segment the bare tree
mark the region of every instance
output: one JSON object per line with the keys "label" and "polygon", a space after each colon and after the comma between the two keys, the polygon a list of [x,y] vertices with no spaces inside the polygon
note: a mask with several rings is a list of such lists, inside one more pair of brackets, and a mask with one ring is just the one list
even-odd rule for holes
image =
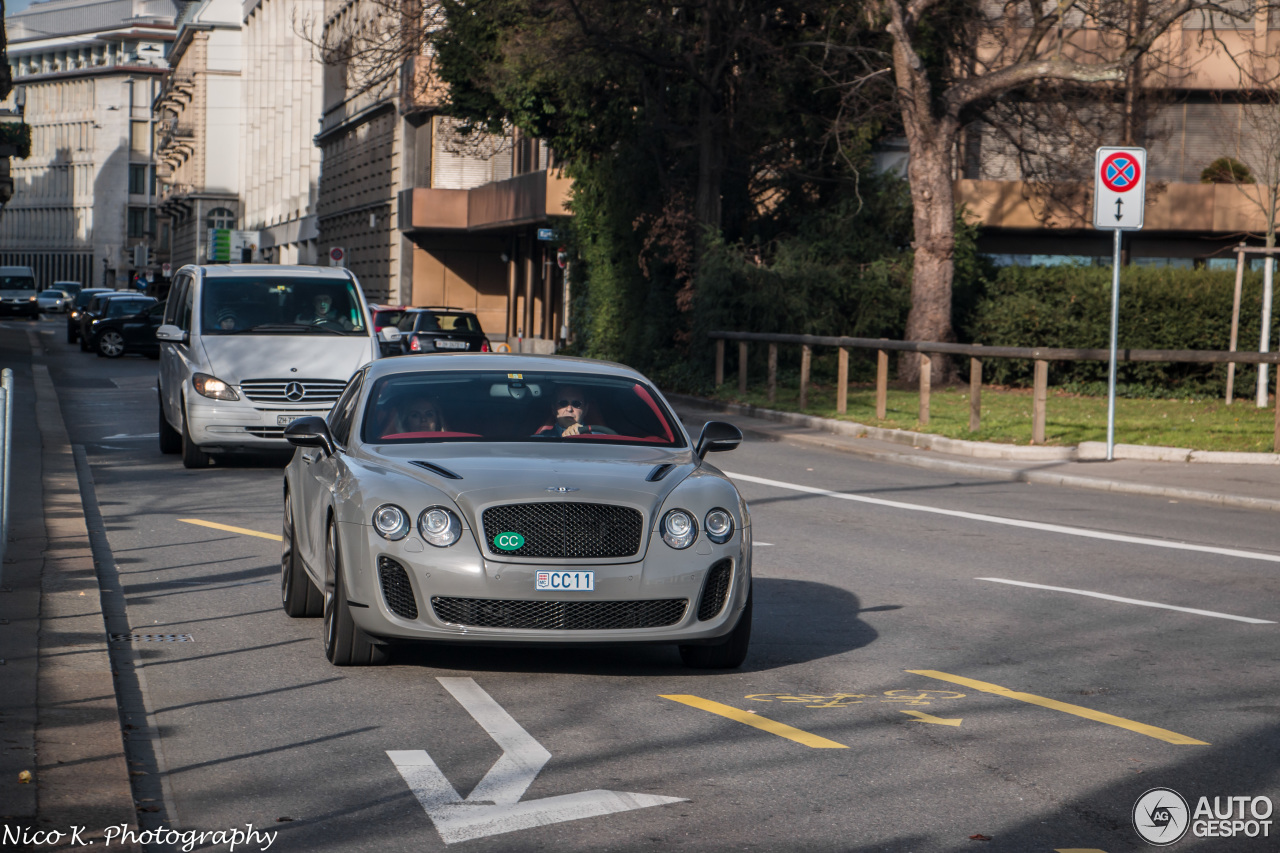
{"label": "bare tree", "polygon": [[[958,144],[963,128],[978,115],[999,116],[999,100],[1055,81],[1076,90],[1136,91],[1142,87],[1142,60],[1174,24],[1191,13],[1206,11],[1236,17],[1241,13],[1212,0],[1167,0],[1151,5],[1142,0],[879,0],[875,5],[891,41],[891,58],[902,123],[910,154],[908,171],[914,208],[915,262],[906,337],[917,340],[951,340],[951,299],[955,242],[953,182]],[[1136,97],[1125,98],[1121,139],[1136,139],[1141,124]],[[912,379],[918,369],[918,358],[904,359],[902,375]]]}

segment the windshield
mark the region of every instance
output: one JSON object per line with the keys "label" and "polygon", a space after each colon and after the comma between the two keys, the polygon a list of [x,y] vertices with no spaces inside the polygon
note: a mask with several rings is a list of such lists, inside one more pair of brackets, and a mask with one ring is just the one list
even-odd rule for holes
{"label": "windshield", "polygon": [[117,298],[111,300],[107,303],[106,314],[108,318],[131,316],[155,303],[151,300],[121,299]]}
{"label": "windshield", "polygon": [[86,308],[98,293],[109,292],[101,290],[83,290],[77,295],[75,304],[77,308]]}
{"label": "windshield", "polygon": [[33,277],[24,275],[2,275],[0,278],[0,290],[16,290],[35,291],[36,287],[35,281]]}
{"label": "windshield", "polygon": [[366,404],[361,436],[365,442],[395,444],[451,441],[496,443],[517,442],[592,442],[684,447],[686,443],[672,416],[649,385],[634,380],[583,373],[521,373],[426,371],[385,376],[375,383]]}
{"label": "windshield", "polygon": [[260,279],[241,277],[221,279],[205,278],[201,306],[201,327],[204,334],[297,334],[320,333],[347,335],[368,335],[355,284],[348,280],[265,276]]}

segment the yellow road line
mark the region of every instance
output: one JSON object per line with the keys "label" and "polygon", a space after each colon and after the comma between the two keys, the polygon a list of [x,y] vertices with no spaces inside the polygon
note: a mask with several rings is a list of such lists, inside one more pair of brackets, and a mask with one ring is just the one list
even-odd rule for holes
{"label": "yellow road line", "polygon": [[677,695],[662,695],[661,697],[722,716],[813,748],[849,748],[844,745],[784,724],[716,702],[691,695],[675,694]]}
{"label": "yellow road line", "polygon": [[205,527],[251,536],[278,541],[282,541],[282,535],[273,534],[196,519],[178,519],[182,522]]}
{"label": "yellow road line", "polygon": [[906,670],[908,672],[969,687],[978,690],[1078,716],[1129,730],[1174,744],[1187,745],[1210,745],[1206,742],[1174,732],[1080,706],[1062,702],[1033,694],[1014,691],[998,685],[933,670]]}

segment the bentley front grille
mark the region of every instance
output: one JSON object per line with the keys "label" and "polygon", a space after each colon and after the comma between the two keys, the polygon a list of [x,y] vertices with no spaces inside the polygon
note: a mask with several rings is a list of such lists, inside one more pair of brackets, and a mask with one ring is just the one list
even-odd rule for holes
{"label": "bentley front grille", "polygon": [[[483,511],[482,520],[487,547],[491,554],[519,557],[570,559],[596,559],[635,556],[640,550],[644,526],[642,513],[636,509],[614,505],[566,502],[543,502],[494,506]],[[495,537],[512,531],[523,536],[523,544],[514,551],[496,548]]]}
{"label": "bentley front grille", "polygon": [[707,574],[704,584],[697,616],[699,621],[707,621],[718,615],[722,610],[726,600],[732,574],[732,561],[728,559],[723,559],[712,565]]}
{"label": "bentley front grille", "polygon": [[477,599],[443,597],[432,597],[431,604],[436,617],[444,622],[460,626],[536,630],[613,630],[666,627],[680,623],[688,607],[688,599],[637,600],[633,601],[556,601]]}
{"label": "bentley front grille", "polygon": [[400,563],[386,556],[379,556],[378,561],[378,573],[383,597],[389,609],[399,617],[415,621],[418,617],[418,611],[412,587],[405,569]]}
{"label": "bentley front grille", "polygon": [[336,380],[306,379],[250,379],[240,382],[240,390],[248,400],[257,403],[284,405],[327,406],[335,402],[346,385],[346,381]]}

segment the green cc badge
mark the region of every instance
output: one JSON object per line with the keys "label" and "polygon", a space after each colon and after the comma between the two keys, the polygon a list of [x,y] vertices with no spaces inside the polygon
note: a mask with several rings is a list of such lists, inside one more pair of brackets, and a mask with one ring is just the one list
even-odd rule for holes
{"label": "green cc badge", "polygon": [[525,543],[525,539],[520,533],[514,532],[503,532],[494,537],[494,546],[505,551],[514,551],[520,549]]}

